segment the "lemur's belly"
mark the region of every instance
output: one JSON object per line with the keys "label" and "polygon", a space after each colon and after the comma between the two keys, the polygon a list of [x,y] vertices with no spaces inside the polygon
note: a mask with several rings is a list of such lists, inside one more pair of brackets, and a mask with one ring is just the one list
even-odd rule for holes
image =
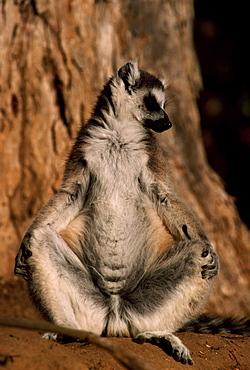
{"label": "lemur's belly", "polygon": [[89,222],[90,233],[89,233],[85,251],[89,266],[93,271],[98,285],[103,289],[113,293],[117,293],[125,286],[126,282],[134,268],[134,266],[143,265],[147,254],[147,237],[148,221],[142,206],[135,202],[126,199],[113,202],[109,201],[105,201],[105,205],[100,206],[100,202],[91,207],[91,218]]}
{"label": "lemur's belly", "polygon": [[117,293],[125,286],[133,271],[137,271],[142,273],[152,265],[158,257],[164,253],[174,242],[172,237],[162,222],[159,216],[151,203],[142,198],[138,200],[131,196],[123,197],[113,195],[113,199],[107,196],[97,199],[87,206],[84,212],[77,217],[67,228],[60,233],[63,238],[71,249],[77,254],[80,259],[84,258],[92,274],[95,278],[95,282],[101,289],[110,293]]}
{"label": "lemur's belly", "polygon": [[89,229],[90,231],[87,242],[85,245],[88,264],[94,273],[98,285],[109,292],[117,293],[123,288],[130,277],[132,272],[136,270],[142,274],[164,252],[173,244],[173,239],[163,224],[159,216],[150,203],[146,204],[145,199],[135,199],[131,196],[121,197],[114,195],[113,199],[105,197],[105,200],[99,200],[91,205],[91,217],[89,221]]}

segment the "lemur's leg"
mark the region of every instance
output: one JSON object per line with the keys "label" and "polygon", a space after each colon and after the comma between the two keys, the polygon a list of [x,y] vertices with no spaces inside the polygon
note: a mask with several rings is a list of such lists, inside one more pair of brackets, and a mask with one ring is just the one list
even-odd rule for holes
{"label": "lemur's leg", "polygon": [[177,361],[186,364],[192,365],[193,361],[189,351],[187,347],[183,344],[179,338],[172,334],[162,331],[157,331],[155,332],[146,332],[142,333],[135,338],[134,341],[141,344],[147,341],[148,342],[159,345],[167,354],[173,357]]}
{"label": "lemur's leg", "polygon": [[217,266],[217,257],[208,244],[197,241],[192,241],[182,242],[168,251],[164,257],[143,276],[136,289],[130,292],[128,288],[123,297],[126,301],[125,306],[129,307],[126,312],[131,323],[131,331],[136,341],[143,341],[162,342],[162,345],[168,348],[168,352],[178,361],[191,364],[192,360],[188,350],[179,339],[175,337],[172,333],[176,331],[185,323],[189,321],[197,315],[203,308],[205,304],[210,290],[211,278],[215,273]]}
{"label": "lemur's leg", "polygon": [[96,289],[91,280],[87,269],[82,262],[59,235],[50,225],[46,225],[34,229],[30,240],[32,255],[28,258],[27,262],[31,271],[31,278],[29,281],[29,289],[31,297],[40,310],[48,320],[58,325],[82,329],[95,333],[100,335],[104,329],[106,312],[105,308],[99,304],[101,297],[101,293]]}
{"label": "lemur's leg", "polygon": [[[88,181],[88,174],[82,175],[83,170],[80,167],[78,176],[73,176],[66,181],[58,192],[41,210],[26,233],[21,244],[20,248],[16,257],[15,274],[22,277],[26,280],[31,279],[29,265],[27,262],[28,258],[32,255],[33,251],[30,241],[35,229],[42,226],[51,225],[57,233],[65,233],[65,232],[75,219],[80,219],[79,216],[83,208],[84,198]],[[72,236],[75,233],[71,226],[69,231]]]}

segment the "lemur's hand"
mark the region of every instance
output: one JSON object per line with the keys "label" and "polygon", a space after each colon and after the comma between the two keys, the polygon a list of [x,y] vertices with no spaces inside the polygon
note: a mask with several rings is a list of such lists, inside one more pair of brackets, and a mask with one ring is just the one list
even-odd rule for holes
{"label": "lemur's hand", "polygon": [[30,256],[32,256],[32,252],[30,247],[30,243],[31,233],[27,232],[21,244],[20,248],[16,257],[15,267],[14,274],[21,277],[28,281],[31,277],[30,269],[28,264],[27,261]]}
{"label": "lemur's hand", "polygon": [[213,249],[209,244],[208,247],[204,249],[201,255],[201,256],[204,260],[204,265],[202,265],[202,272],[201,270],[202,279],[210,279],[217,275],[219,271],[219,262],[217,254],[216,254]]}

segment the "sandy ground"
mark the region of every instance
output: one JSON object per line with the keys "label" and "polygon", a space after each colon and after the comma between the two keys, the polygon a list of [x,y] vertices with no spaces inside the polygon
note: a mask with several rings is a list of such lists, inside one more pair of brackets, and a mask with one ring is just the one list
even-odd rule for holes
{"label": "sandy ground", "polygon": [[[67,369],[74,370],[118,370],[125,369],[107,350],[100,348],[93,344],[78,342],[72,342],[64,344],[52,342],[42,338],[40,331],[29,331],[17,328],[0,326],[0,369],[12,370],[41,370]],[[250,370],[250,337],[245,337],[234,335],[219,335],[182,333],[177,336],[186,344],[190,351],[195,364],[191,366],[178,363],[158,347],[147,343],[141,344],[134,343],[130,338],[109,338],[115,343],[131,351],[137,356],[149,364],[149,368],[153,370],[174,369],[182,369],[189,368],[193,370],[224,370],[228,369],[241,370]],[[24,318],[41,320],[31,304],[27,295],[25,283],[16,278],[6,284],[0,286],[0,317]]]}

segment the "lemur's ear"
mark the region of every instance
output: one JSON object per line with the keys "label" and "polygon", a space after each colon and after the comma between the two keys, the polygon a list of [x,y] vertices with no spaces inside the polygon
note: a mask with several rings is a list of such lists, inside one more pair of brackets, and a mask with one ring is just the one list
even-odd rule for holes
{"label": "lemur's ear", "polygon": [[118,71],[118,75],[122,80],[124,83],[126,89],[130,94],[132,89],[132,87],[135,86],[136,82],[140,77],[140,72],[138,68],[138,64],[135,62],[127,62],[126,64],[121,67]]}

